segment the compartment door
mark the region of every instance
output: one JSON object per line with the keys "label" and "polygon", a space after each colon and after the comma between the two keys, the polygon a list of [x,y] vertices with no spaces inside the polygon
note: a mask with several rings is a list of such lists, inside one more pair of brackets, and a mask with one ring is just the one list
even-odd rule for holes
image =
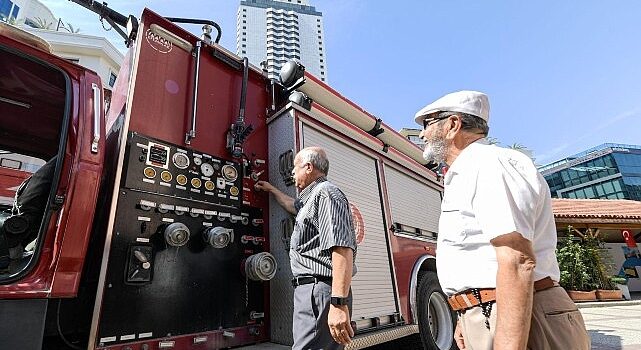
{"label": "compartment door", "polygon": [[328,179],[339,187],[346,195],[350,203],[356,206],[360,212],[364,229],[364,236],[359,246],[356,260],[358,271],[352,283],[353,295],[353,311],[352,320],[357,321],[379,317],[381,325],[392,321],[391,316],[398,312],[395,294],[395,289],[388,245],[387,231],[383,215],[381,194],[380,190],[376,159],[308,125],[303,125],[302,132],[302,147],[317,146],[322,147],[326,150],[330,164]]}

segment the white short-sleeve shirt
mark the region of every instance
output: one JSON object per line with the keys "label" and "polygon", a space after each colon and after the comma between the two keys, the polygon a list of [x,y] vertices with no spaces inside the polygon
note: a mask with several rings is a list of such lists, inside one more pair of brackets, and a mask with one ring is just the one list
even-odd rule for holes
{"label": "white short-sleeve shirt", "polygon": [[536,260],[534,281],[550,276],[555,281],[559,281],[560,273],[555,253],[557,236],[551,205],[550,190],[542,175],[538,172],[531,159],[519,151],[488,145],[484,138],[471,144],[460,153],[447,172],[444,178],[444,195],[440,218],[436,261],[439,280],[444,292],[450,295],[472,288],[496,288],[497,261],[495,249],[490,242],[493,238],[516,231],[532,242]]}

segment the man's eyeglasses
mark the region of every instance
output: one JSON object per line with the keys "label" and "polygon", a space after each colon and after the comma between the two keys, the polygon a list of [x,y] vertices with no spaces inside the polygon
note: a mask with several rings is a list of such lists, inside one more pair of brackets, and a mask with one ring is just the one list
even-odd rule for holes
{"label": "man's eyeglasses", "polygon": [[432,118],[427,118],[423,120],[423,128],[426,129],[431,125],[436,123],[441,120],[448,118],[451,115],[446,115],[448,116],[440,116]]}

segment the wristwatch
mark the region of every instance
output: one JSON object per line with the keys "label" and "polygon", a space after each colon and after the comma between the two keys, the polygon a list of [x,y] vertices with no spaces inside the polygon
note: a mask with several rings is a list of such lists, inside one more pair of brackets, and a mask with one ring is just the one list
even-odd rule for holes
{"label": "wristwatch", "polygon": [[336,306],[348,305],[349,299],[349,297],[343,297],[331,296],[330,300],[330,304]]}

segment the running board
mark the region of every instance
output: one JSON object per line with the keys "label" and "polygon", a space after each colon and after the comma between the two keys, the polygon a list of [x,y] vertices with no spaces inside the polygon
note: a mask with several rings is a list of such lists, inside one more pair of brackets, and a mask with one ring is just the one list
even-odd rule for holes
{"label": "running board", "polygon": [[351,343],[346,346],[344,350],[354,350],[361,349],[379,344],[385,343],[391,341],[405,337],[419,332],[418,325],[412,325],[394,327],[356,336]]}
{"label": "running board", "polygon": [[[403,326],[395,327],[372,332],[356,336],[349,345],[345,346],[345,350],[354,350],[361,349],[391,341],[414,334],[419,332],[418,325],[407,325]],[[239,350],[280,350],[291,349],[291,347],[273,343],[262,343],[259,344],[237,348]]]}

